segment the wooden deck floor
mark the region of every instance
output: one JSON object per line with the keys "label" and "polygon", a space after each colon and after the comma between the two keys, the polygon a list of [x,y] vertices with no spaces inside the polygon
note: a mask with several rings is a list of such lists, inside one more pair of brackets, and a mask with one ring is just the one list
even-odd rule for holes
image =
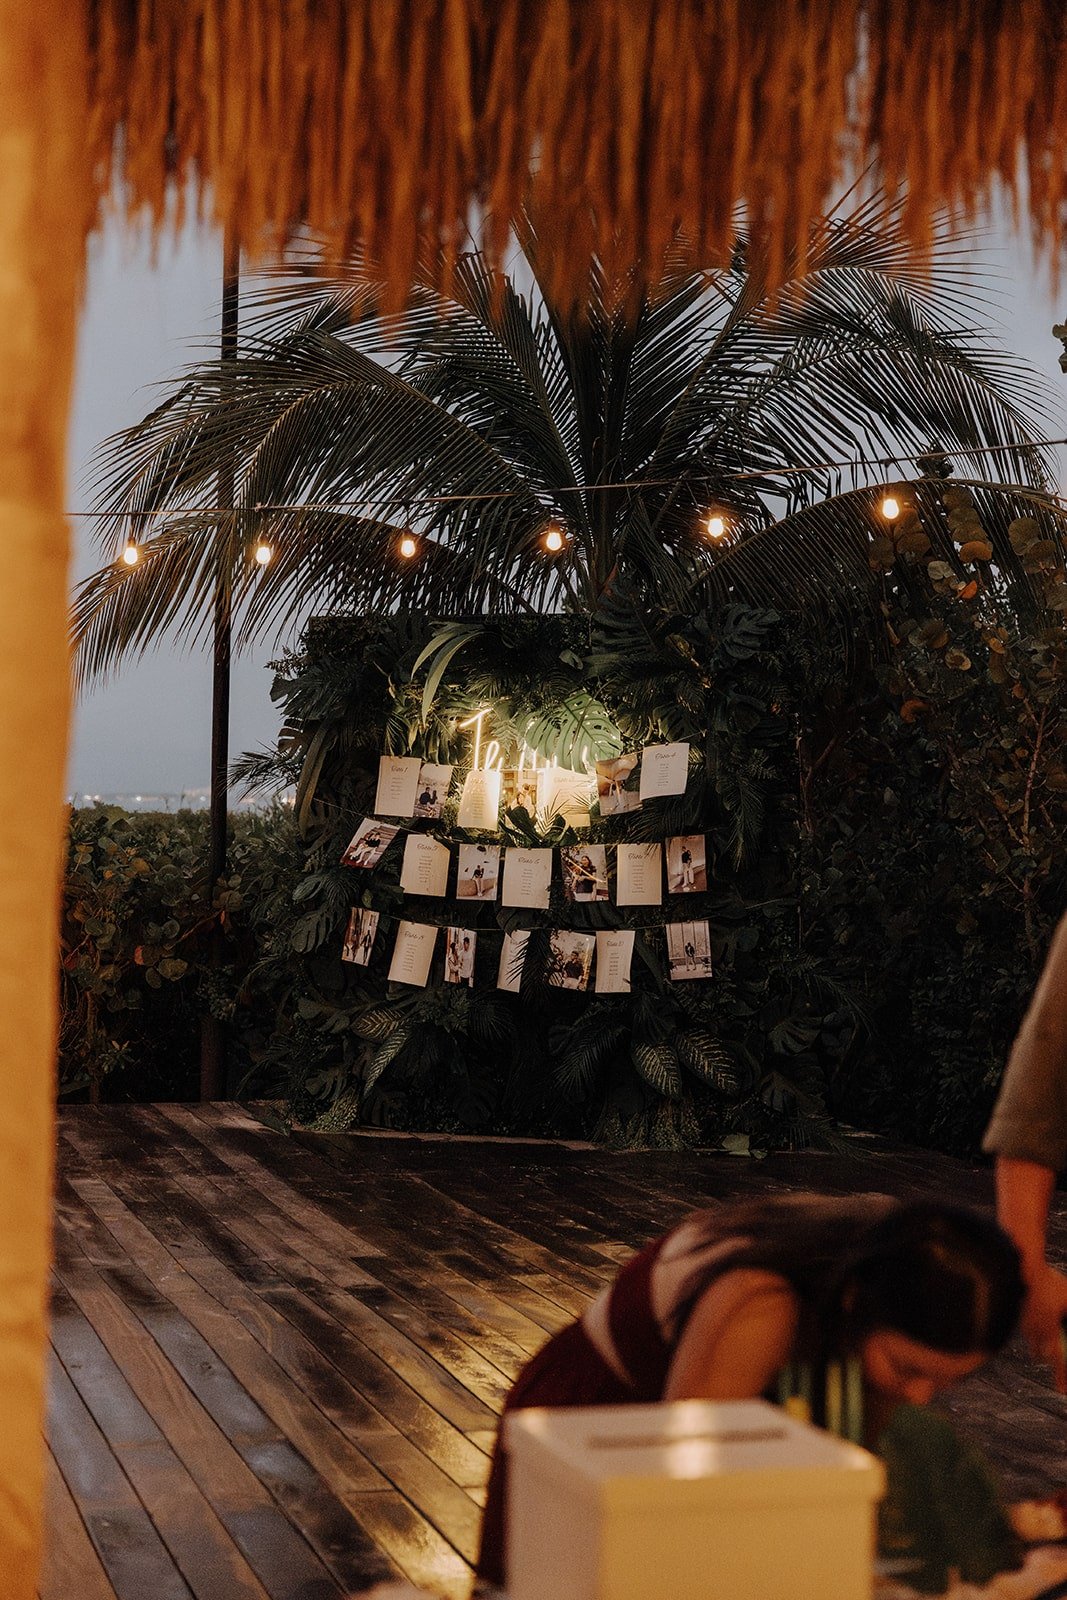
{"label": "wooden deck floor", "polygon": [[[691,1207],[716,1198],[783,1187],[940,1194],[974,1202],[989,1200],[988,1175],[944,1159],[909,1153],[864,1160],[808,1155],[754,1162],[722,1156],[616,1155],[572,1148],[338,1135],[283,1137],[231,1106],[65,1109],[60,1119],[49,1465],[49,1546],[41,1600],[329,1600],[399,1574],[449,1597],[466,1594],[496,1413],[512,1377],[548,1334],[573,1317],[632,1250]],[[950,1408],[1005,1468],[1010,1489],[1020,1493],[1067,1485],[1067,1408],[1016,1355],[1000,1361],[955,1393]],[[1067,1204],[1059,1203],[1053,1238],[1062,1256],[1067,1243]]]}

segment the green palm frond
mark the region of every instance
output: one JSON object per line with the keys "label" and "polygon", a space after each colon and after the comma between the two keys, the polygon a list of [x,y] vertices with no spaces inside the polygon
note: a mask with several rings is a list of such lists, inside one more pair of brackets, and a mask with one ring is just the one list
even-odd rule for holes
{"label": "green palm frond", "polygon": [[[93,678],[172,631],[190,644],[202,640],[219,593],[232,599],[239,643],[286,632],[308,610],[401,611],[427,616],[592,611],[627,584],[641,606],[686,611],[703,583],[710,597],[831,614],[841,594],[869,610],[870,578],[865,547],[879,456],[911,459],[932,448],[963,453],[961,471],[994,472],[1024,491],[1051,488],[1055,462],[1030,441],[1046,430],[1052,403],[1031,371],[989,349],[982,294],[963,272],[963,254],[944,230],[921,252],[904,238],[901,202],[872,197],[841,209],[816,234],[805,275],[768,297],[756,248],[742,239],[729,264],[693,270],[682,241],[664,262],[661,282],[640,293],[594,264],[581,316],[560,310],[545,287],[565,238],[525,217],[517,228],[522,257],[512,278],[493,272],[476,252],[461,257],[444,296],[432,261],[418,263],[409,311],[385,313],[372,265],[356,259],[324,276],[312,247],[265,276],[249,300],[236,360],[204,360],[182,375],[143,421],[103,443],[94,479],[103,565],[77,591],[72,621],[80,677]],[[728,511],[732,536],[723,549],[702,537],[698,517],[711,504]],[[566,525],[566,548],[547,560],[539,539],[550,516]],[[217,508],[219,474],[234,469],[237,508],[229,515]],[[110,559],[132,531],[143,558],[132,570]],[[418,540],[415,559],[400,556],[398,536],[410,526]],[[265,570],[249,559],[260,538],[274,551]],[[1002,539],[1006,583],[1024,580]]]}

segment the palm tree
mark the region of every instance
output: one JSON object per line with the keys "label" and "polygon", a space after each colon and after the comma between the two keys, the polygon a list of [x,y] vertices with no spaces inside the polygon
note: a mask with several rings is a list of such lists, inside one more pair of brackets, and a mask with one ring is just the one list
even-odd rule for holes
{"label": "palm tree", "polygon": [[[827,220],[811,249],[807,274],[769,294],[756,249],[740,240],[729,262],[695,272],[681,248],[650,287],[593,272],[580,314],[563,313],[545,288],[561,239],[524,222],[512,272],[495,275],[476,251],[461,257],[445,294],[428,267],[417,276],[405,315],[387,312],[371,267],[357,260],[324,277],[312,251],[288,261],[258,294],[235,361],[206,361],[186,373],[142,422],[107,441],[99,453],[99,544],[107,562],[78,589],[73,624],[81,673],[91,676],[148,647],[168,628],[195,639],[209,622],[218,570],[230,573],[242,642],[289,627],[311,609],[413,609],[432,614],[592,609],[619,580],[651,602],[680,606],[694,588],[762,603],[803,604],[868,585],[869,516],[878,488],[911,458],[943,450],[961,458],[965,471],[1043,493],[1054,481],[1051,455],[1030,442],[1049,430],[1033,373],[987,347],[981,298],[968,284],[964,251],[943,231],[921,255],[903,237],[900,204],[875,197]],[[236,468],[235,512],[216,507],[217,474],[229,462]],[[117,541],[133,535],[141,556],[133,568],[113,560]],[[564,532],[562,548],[550,554],[542,539],[550,521]],[[266,540],[271,564],[257,569],[249,551]],[[707,538],[708,511],[723,518],[724,538]],[[1011,577],[1012,547],[998,535],[998,553]]]}

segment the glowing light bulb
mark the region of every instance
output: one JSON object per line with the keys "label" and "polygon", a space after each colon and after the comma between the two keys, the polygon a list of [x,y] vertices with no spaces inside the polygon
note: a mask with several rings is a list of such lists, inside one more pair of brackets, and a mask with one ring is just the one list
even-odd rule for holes
{"label": "glowing light bulb", "polygon": [[254,554],[254,558],[257,564],[264,567],[270,563],[273,555],[273,551],[271,546],[264,542],[260,542],[256,547]]}
{"label": "glowing light bulb", "polygon": [[406,559],[411,559],[417,554],[417,542],[413,535],[407,533],[401,537],[398,548],[400,556]]}
{"label": "glowing light bulb", "polygon": [[901,508],[898,499],[892,495],[888,495],[882,500],[881,507],[881,511],[884,518],[889,521],[893,521],[899,516]]}
{"label": "glowing light bulb", "polygon": [[542,542],[545,549],[551,553],[558,553],[564,546],[564,535],[558,523],[551,522],[544,533]]}
{"label": "glowing light bulb", "polygon": [[139,562],[140,554],[137,544],[131,539],[127,544],[122,554],[122,561],[129,567],[133,567]]}
{"label": "glowing light bulb", "polygon": [[709,538],[716,540],[723,538],[727,530],[727,520],[721,513],[714,512],[707,516],[705,524],[706,532]]}

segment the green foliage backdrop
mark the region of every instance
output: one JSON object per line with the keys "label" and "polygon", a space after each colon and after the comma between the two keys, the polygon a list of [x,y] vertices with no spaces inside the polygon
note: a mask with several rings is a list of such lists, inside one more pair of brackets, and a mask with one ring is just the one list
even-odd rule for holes
{"label": "green foliage backdrop", "polygon": [[[344,1127],[356,1119],[403,1127],[594,1137],[615,1142],[724,1142],[733,1149],[832,1137],[836,1120],[963,1152],[975,1148],[1006,1053],[1067,888],[1061,847],[1067,801],[1062,563],[1055,529],[931,476],[921,514],[868,547],[884,636],[842,642],[784,612],[741,606],[657,608],[617,586],[592,617],[430,623],[400,616],[317,621],[281,667],[274,691],[286,718],[277,751],[244,761],[247,779],[296,781],[296,808],[238,824],[229,883],[196,890],[200,819],[147,821],[95,812],[75,817],[66,912],[64,1066],[66,1086],[142,1096],[193,1091],[195,1013],[209,1003],[231,1022],[235,1088],[284,1097],[299,1117]],[[558,905],[539,915],[401,895],[397,843],[372,875],[339,866],[341,850],[372,803],[382,751],[464,763],[471,747],[456,721],[491,704],[501,740],[538,718],[541,747],[561,750],[593,712],[630,748],[655,739],[688,739],[693,760],[687,794],[622,818],[594,819],[589,837],[611,840],[702,830],[709,838],[709,892],[657,908]],[[544,934],[535,933],[520,995],[495,990],[496,940],[508,926],[635,927],[633,995],[581,995],[543,987]],[[480,975],[477,988],[390,986],[385,977],[395,918],[478,926]],[[666,977],[662,922],[708,916],[716,965],[712,982],[671,984]],[[369,970],[339,960],[348,910],[363,901],[383,914]],[[502,843],[568,843],[562,822],[544,839],[523,810],[506,817]],[[1000,581],[985,549],[994,540],[1009,546],[1028,585],[1023,600]],[[231,960],[219,971],[205,965],[210,915],[225,917]]]}

